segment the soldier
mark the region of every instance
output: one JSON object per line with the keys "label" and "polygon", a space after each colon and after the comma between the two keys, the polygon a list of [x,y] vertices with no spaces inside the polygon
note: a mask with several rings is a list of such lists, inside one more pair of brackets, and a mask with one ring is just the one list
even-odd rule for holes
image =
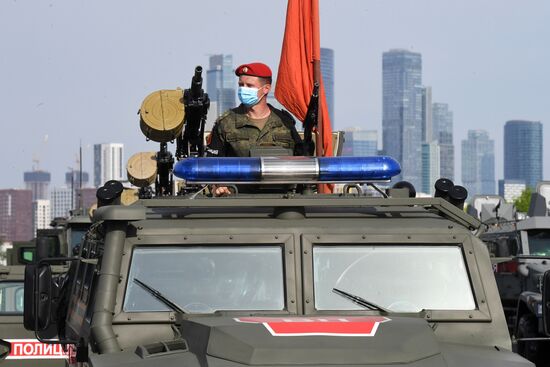
{"label": "soldier", "polygon": [[[264,146],[278,146],[294,150],[301,145],[302,141],[295,127],[295,122],[292,116],[286,111],[277,109],[267,103],[267,95],[271,89],[272,73],[269,67],[261,62],[240,65],[235,72],[239,79],[238,97],[241,102],[239,106],[226,112],[218,118],[208,140],[207,155],[219,157],[235,156],[242,157],[250,156],[250,148]],[[214,195],[218,196],[231,194],[227,187],[214,187],[213,191]]]}

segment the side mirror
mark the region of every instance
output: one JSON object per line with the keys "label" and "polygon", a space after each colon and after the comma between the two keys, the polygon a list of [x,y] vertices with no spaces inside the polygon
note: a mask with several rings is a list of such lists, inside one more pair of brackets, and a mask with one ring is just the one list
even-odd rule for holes
{"label": "side mirror", "polygon": [[542,309],[543,327],[544,333],[548,336],[550,336],[550,270],[548,270],[543,274],[542,291]]}
{"label": "side mirror", "polygon": [[0,361],[4,360],[11,352],[11,343],[6,341],[2,339],[0,339]]}
{"label": "side mirror", "polygon": [[47,329],[51,322],[52,294],[52,276],[51,267],[48,263],[47,265],[28,265],[25,267],[24,290],[24,326],[27,330],[40,331]]}

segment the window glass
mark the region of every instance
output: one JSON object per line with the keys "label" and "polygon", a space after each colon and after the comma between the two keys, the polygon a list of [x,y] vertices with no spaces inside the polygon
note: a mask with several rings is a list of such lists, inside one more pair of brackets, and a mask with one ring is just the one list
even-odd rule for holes
{"label": "window glass", "polygon": [[210,313],[219,310],[281,310],[285,308],[284,295],[283,256],[282,246],[248,246],[234,247],[211,246],[207,247],[148,247],[136,248],[133,254],[124,306],[124,310],[128,312],[153,311],[166,311],[170,310],[165,304],[158,300],[133,279],[138,280],[160,292],[164,296],[190,313]]}
{"label": "window glass", "polygon": [[5,314],[3,315],[23,314],[23,300],[24,286],[23,282],[0,282],[0,315]]}
{"label": "window glass", "polygon": [[461,248],[457,246],[423,246],[373,245],[371,246],[316,246],[313,250],[315,305],[318,310],[359,310],[364,308],[333,292],[333,287],[361,298],[395,312],[418,312],[424,309],[435,310],[471,310],[476,308],[467,270]]}
{"label": "window glass", "polygon": [[546,229],[541,229],[537,230],[527,230],[528,235],[529,253],[530,255],[539,256],[550,256],[550,230]]}

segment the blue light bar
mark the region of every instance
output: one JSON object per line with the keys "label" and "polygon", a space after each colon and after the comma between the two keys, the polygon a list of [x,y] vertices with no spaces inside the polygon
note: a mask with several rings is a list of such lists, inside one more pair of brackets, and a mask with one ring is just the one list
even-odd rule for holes
{"label": "blue light bar", "polygon": [[373,157],[322,157],[318,158],[319,162],[319,181],[335,182],[342,181],[348,182],[358,181],[389,180],[394,176],[399,174],[401,170],[399,164],[392,158],[384,156],[377,156]]}
{"label": "blue light bar", "polygon": [[173,170],[174,175],[191,183],[253,183],[260,184],[283,183],[316,183],[320,182],[333,183],[387,181],[401,172],[400,165],[393,158],[384,156],[376,156],[374,157],[249,157],[236,158],[232,157],[216,158],[212,157],[202,158],[188,158],[177,162]]}
{"label": "blue light bar", "polygon": [[218,158],[208,157],[206,158],[189,158],[178,161],[173,170],[174,175],[189,182],[256,182],[261,180],[261,163],[259,158],[248,158],[228,157]]}

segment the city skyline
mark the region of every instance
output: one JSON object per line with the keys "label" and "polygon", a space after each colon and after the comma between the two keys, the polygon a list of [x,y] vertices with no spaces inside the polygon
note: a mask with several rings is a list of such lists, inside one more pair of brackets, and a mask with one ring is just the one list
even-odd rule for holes
{"label": "city skyline", "polygon": [[[61,184],[63,171],[74,162],[74,156],[82,139],[84,170],[93,173],[93,143],[115,140],[123,142],[129,154],[157,149],[140,133],[136,113],[144,97],[157,89],[188,88],[195,65],[201,65],[207,70],[209,54],[232,54],[235,64],[257,61],[266,62],[273,70],[277,70],[287,2],[270,2],[268,17],[259,9],[251,9],[245,1],[226,3],[211,1],[188,4],[168,0],[166,8],[144,2],[98,2],[83,4],[60,0],[54,4],[29,2],[1,2],[0,13],[6,16],[0,27],[5,58],[0,59],[1,100],[4,104],[3,125],[7,136],[14,137],[0,147],[2,156],[9,157],[0,187],[22,187],[21,178],[23,172],[31,168],[33,155],[40,157],[41,168],[52,173],[52,185]],[[460,182],[460,144],[469,129],[482,128],[488,130],[495,142],[496,178],[503,178],[503,123],[515,119],[539,121],[544,125],[550,120],[550,111],[545,107],[550,95],[550,73],[540,73],[550,62],[550,50],[544,46],[550,38],[546,20],[550,12],[550,3],[540,0],[518,3],[511,0],[475,2],[431,1],[427,0],[382,2],[349,0],[343,3],[322,1],[320,5],[321,21],[321,46],[335,50],[335,109],[336,130],[356,125],[366,130],[382,131],[381,54],[390,48],[402,48],[421,53],[423,57],[423,83],[434,86],[433,100],[449,103],[454,113],[456,182]],[[260,20],[271,31],[254,33],[244,42],[233,20],[244,11]],[[180,14],[188,11],[206,16],[186,19],[186,37],[168,36],[181,33]],[[544,153],[544,179],[550,172],[550,150]],[[542,131],[548,141],[550,137],[548,128]],[[128,8],[132,8],[132,17],[127,17]],[[153,25],[145,30],[144,23]]]}
{"label": "city skyline", "polygon": [[[431,101],[431,87],[421,87],[420,92],[422,107],[422,136],[426,139],[426,123],[429,119],[429,133],[432,137],[432,143],[441,141],[445,143],[453,142],[453,114],[447,103],[434,102],[429,114],[430,118],[426,117],[426,103]],[[441,177],[453,179],[453,175],[444,173],[449,166],[443,163],[447,160],[453,161],[454,151],[453,144],[437,144],[437,154],[431,144],[422,144],[420,159],[422,167],[419,187],[423,192],[430,193],[432,184],[435,180],[434,172]],[[344,155],[375,155],[381,152],[374,148],[378,146],[378,131],[355,128],[345,130],[349,144],[348,149],[344,149]],[[95,169],[94,181],[101,180],[97,173],[101,171],[101,165],[97,165],[99,161],[112,161],[106,171],[110,171],[113,176],[115,171],[121,174],[126,164],[122,161],[123,155],[123,144],[115,143],[94,144],[95,162]],[[27,188],[33,192],[33,200],[38,199],[50,200],[50,196],[47,192],[51,179],[50,173],[42,170],[26,171],[23,180]],[[531,140],[519,140],[508,144],[512,146],[533,147],[532,137],[538,137],[536,145],[538,156],[542,156],[542,143],[540,138],[542,134],[542,124],[538,122],[519,120],[507,121],[503,126],[505,130],[509,124],[524,125],[534,125],[538,127],[530,136]],[[68,186],[72,174],[78,186],[79,170],[72,169],[65,173],[65,186],[53,186],[52,191]],[[538,168],[539,176],[543,159],[530,159]],[[100,151],[116,155],[110,158],[102,158],[97,156]],[[504,178],[507,181],[521,180],[528,181],[520,176]],[[83,171],[83,185],[88,182],[88,173]],[[436,170],[432,167],[434,161],[440,162],[440,168]],[[517,138],[525,135],[517,132],[508,135]],[[456,181],[466,186],[472,185],[471,181]],[[52,216],[56,206],[51,197]],[[479,193],[479,189],[474,185],[469,189]],[[461,179],[465,174],[463,165],[460,173]],[[494,180],[501,181],[503,178],[497,177],[493,174]],[[536,179],[531,187],[535,186],[540,179]],[[119,176],[118,179],[125,180],[125,177]],[[462,151],[463,156],[470,153]],[[522,156],[515,151],[514,155]],[[494,173],[494,162],[491,167]],[[404,50],[396,50],[400,52],[407,52]],[[490,138],[487,132],[483,134]],[[429,172],[424,172],[428,166]],[[426,163],[426,156],[430,157]],[[488,187],[486,181],[483,186]],[[492,145],[495,141],[490,139]],[[114,149],[119,152],[114,154]],[[461,146],[464,147],[464,140]],[[426,95],[426,90],[430,91]],[[353,136],[357,134],[357,139]],[[529,167],[531,165],[521,165]],[[448,172],[453,172],[451,168]]]}
{"label": "city skyline", "polygon": [[[431,194],[433,183],[439,176],[454,180],[453,114],[447,103],[432,102],[432,86],[422,86],[422,54],[402,49],[392,49],[383,53],[383,93],[385,97],[385,116],[400,116],[397,122],[382,120],[382,137],[393,144],[384,149],[385,140],[382,144],[382,152],[391,156],[401,155],[401,161],[408,161],[403,156],[403,148],[413,152],[418,148],[416,143],[420,142],[420,154],[418,158],[411,154],[407,155],[409,164],[421,164],[416,178],[409,173],[407,179],[423,192]],[[504,160],[504,180],[525,180],[533,188],[542,178],[542,124],[537,121],[514,120],[506,122],[503,127],[505,131],[504,145],[514,147],[506,151],[510,161]],[[235,89],[223,88],[230,85],[228,74],[234,74],[233,58],[231,54],[217,54],[209,56],[210,68],[207,72],[206,89],[210,90],[209,94],[218,96],[215,104],[230,106],[234,104]],[[100,186],[99,182],[111,179],[125,180],[122,174],[125,166],[123,159],[123,144],[115,143],[94,144],[94,185]],[[354,155],[376,155],[378,144],[378,130],[367,130],[356,128],[347,131],[350,148],[343,151]],[[51,200],[47,194],[51,176],[49,172],[37,169],[33,165],[33,171],[27,171],[24,175],[25,187],[33,191],[33,201],[40,199]],[[487,193],[488,181],[479,185],[470,179],[456,182],[466,186],[473,185],[470,189],[477,193]],[[324,73],[331,73],[333,68],[334,51],[324,48],[325,59],[330,59],[333,63],[325,61]],[[66,186],[73,175],[78,182],[78,171],[73,169],[65,174]],[[463,164],[460,174],[461,178],[471,174],[464,171],[468,164]],[[408,133],[408,140],[404,135],[396,137],[391,134],[395,131]],[[52,196],[51,203],[52,216],[56,208]],[[87,173],[83,171],[83,184],[88,181]],[[507,135],[506,131],[511,129],[510,125],[515,125],[515,130]],[[435,161],[441,166],[437,169],[433,166]],[[512,175],[509,166],[514,166],[515,171]],[[462,156],[467,156],[470,152],[462,151]],[[530,177],[525,176],[524,172],[532,172]],[[61,188],[54,185],[53,192]],[[494,176],[493,181],[503,179]],[[519,164],[527,159],[528,164]],[[40,162],[33,156],[33,162]],[[418,140],[410,139],[414,135]],[[399,147],[396,141],[402,142]],[[279,103],[271,97],[274,103]],[[525,138],[525,132],[530,136]]]}

